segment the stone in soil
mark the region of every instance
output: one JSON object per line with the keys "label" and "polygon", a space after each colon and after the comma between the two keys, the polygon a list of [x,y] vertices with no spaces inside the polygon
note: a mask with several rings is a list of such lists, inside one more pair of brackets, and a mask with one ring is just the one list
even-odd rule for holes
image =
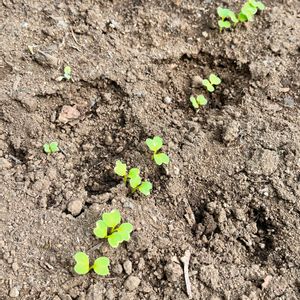
{"label": "stone in soil", "polygon": [[140,284],[141,280],[137,277],[132,275],[128,277],[124,283],[124,286],[127,290],[132,291],[136,289]]}

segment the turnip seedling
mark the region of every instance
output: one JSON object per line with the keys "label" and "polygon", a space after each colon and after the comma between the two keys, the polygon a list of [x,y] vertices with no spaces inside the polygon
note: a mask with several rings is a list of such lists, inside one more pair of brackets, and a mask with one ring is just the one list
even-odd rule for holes
{"label": "turnip seedling", "polygon": [[214,85],[219,85],[221,83],[221,79],[216,75],[214,74],[210,74],[209,79],[208,81],[208,79],[204,79],[202,82],[202,84],[206,87],[209,92],[213,92],[215,90]]}
{"label": "turnip seedling", "polygon": [[238,18],[240,22],[253,21],[254,16],[257,12],[258,8],[260,10],[264,10],[265,8],[265,6],[261,1],[249,0],[242,6],[242,8],[238,16]]}
{"label": "turnip seedling", "polygon": [[99,275],[104,276],[109,275],[109,270],[110,260],[106,257],[100,257],[95,260],[93,265],[91,267],[89,264],[89,259],[88,255],[83,252],[77,252],[74,256],[75,262],[76,260],[76,265],[74,266],[74,270],[77,274],[81,275],[85,275],[86,274],[92,269]]}
{"label": "turnip seedling", "polygon": [[218,21],[218,24],[221,32],[223,28],[229,28],[231,27],[231,23],[227,20],[229,19],[234,23],[234,27],[239,21],[234,12],[229,9],[218,7],[217,12],[219,16],[220,18],[221,16],[221,20]]}
{"label": "turnip seedling", "polygon": [[56,80],[58,81],[62,81],[64,79],[69,80],[71,79],[71,75],[72,71],[71,67],[67,65],[67,66],[64,67],[64,74],[63,76],[59,76]]}
{"label": "turnip seedling", "polygon": [[43,149],[45,153],[50,154],[54,153],[59,151],[58,143],[56,142],[52,142],[50,143],[46,143],[43,145]]}
{"label": "turnip seedling", "polygon": [[196,97],[192,96],[191,95],[190,100],[192,104],[192,105],[196,110],[199,109],[200,106],[205,106],[207,104],[207,100],[203,95],[199,95]]}
{"label": "turnip seedling", "polygon": [[141,182],[143,181],[142,180],[140,176],[140,170],[137,168],[131,168],[127,174],[127,167],[125,163],[123,163],[119,160],[117,160],[115,165],[114,172],[119,176],[123,177],[124,184],[126,185],[129,177],[129,184],[133,193],[137,190],[138,190],[143,194],[146,196],[150,195],[151,189],[152,189],[152,185],[150,182],[146,181]]}
{"label": "turnip seedling", "polygon": [[106,238],[111,247],[116,248],[124,241],[130,241],[130,233],[132,232],[133,228],[132,224],[128,223],[124,223],[120,224],[121,220],[121,216],[119,210],[113,210],[109,213],[103,213],[102,218],[96,222],[96,226],[93,231],[96,237],[101,238]]}
{"label": "turnip seedling", "polygon": [[149,138],[146,140],[146,144],[151,151],[153,151],[152,159],[154,160],[157,165],[168,164],[170,160],[167,154],[163,153],[164,152],[156,153],[162,148],[163,144],[163,141],[161,137],[157,136],[156,135],[153,139]]}

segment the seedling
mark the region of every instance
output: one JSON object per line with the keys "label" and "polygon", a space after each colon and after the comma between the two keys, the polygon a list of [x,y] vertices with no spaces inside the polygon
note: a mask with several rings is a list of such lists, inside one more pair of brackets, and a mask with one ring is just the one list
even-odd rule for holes
{"label": "seedling", "polygon": [[106,257],[100,257],[95,260],[93,265],[91,267],[89,264],[89,259],[88,255],[83,252],[78,252],[73,256],[76,262],[76,265],[74,266],[74,270],[77,274],[81,275],[85,275],[86,274],[92,269],[99,275],[104,276],[109,275],[109,270],[110,260]]}
{"label": "seedling", "polygon": [[257,12],[258,8],[260,10],[264,10],[265,8],[265,6],[261,1],[249,0],[242,6],[242,8],[238,16],[238,18],[240,22],[253,21],[254,16]]}
{"label": "seedling", "polygon": [[205,106],[207,104],[207,100],[203,95],[199,95],[196,97],[192,96],[191,95],[190,100],[192,104],[192,105],[196,110],[199,109],[200,106]]}
{"label": "seedling", "polygon": [[154,160],[157,165],[168,164],[170,160],[167,154],[162,152],[156,153],[162,148],[163,144],[163,140],[161,137],[157,136],[156,135],[153,139],[149,138],[146,140],[146,144],[151,151],[153,151],[152,159]]}
{"label": "seedling", "polygon": [[45,143],[43,146],[44,152],[48,154],[51,154],[59,151],[60,150],[58,146],[58,143],[56,142],[52,142],[50,143]]}
{"label": "seedling", "polygon": [[204,79],[202,82],[202,84],[206,87],[209,92],[213,92],[215,90],[214,85],[219,85],[221,83],[221,79],[216,75],[214,74],[210,74],[209,79]]}
{"label": "seedling", "polygon": [[103,213],[102,218],[96,222],[96,226],[93,231],[96,237],[101,238],[106,238],[111,247],[116,248],[124,241],[130,241],[130,234],[133,230],[132,224],[128,223],[124,223],[120,224],[121,220],[121,216],[119,210],[113,210],[109,213]]}
{"label": "seedling", "polygon": [[138,190],[143,194],[146,196],[150,195],[152,187],[152,184],[148,181],[143,181],[142,183],[142,180],[140,176],[140,170],[137,168],[131,168],[127,174],[127,167],[125,163],[123,163],[119,160],[117,160],[115,165],[114,172],[119,176],[123,177],[124,184],[126,185],[126,184],[129,178],[129,184],[133,193],[137,191]]}
{"label": "seedling", "polygon": [[62,81],[64,79],[69,80],[71,79],[71,75],[72,71],[71,67],[67,65],[67,66],[64,67],[64,74],[63,76],[59,76],[57,79],[58,81]]}
{"label": "seedling", "polygon": [[220,18],[221,16],[221,20],[218,21],[218,24],[221,32],[223,28],[230,28],[231,26],[230,19],[234,24],[235,27],[236,25],[239,21],[234,12],[229,9],[218,7],[217,12],[219,16]]}

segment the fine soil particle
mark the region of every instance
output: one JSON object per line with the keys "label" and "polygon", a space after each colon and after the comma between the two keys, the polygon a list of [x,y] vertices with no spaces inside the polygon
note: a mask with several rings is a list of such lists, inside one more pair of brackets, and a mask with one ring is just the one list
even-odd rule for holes
{"label": "fine soil particle", "polygon": [[[220,33],[217,27],[216,8],[223,5],[238,12],[242,4],[238,1],[179,0],[47,1],[4,0],[0,5],[0,228],[0,299],[49,300],[131,299],[168,300],[188,300],[181,259],[186,250],[190,250],[189,275],[194,299],[293,299],[300,299],[300,201],[300,79],[300,45],[299,0],[265,1],[266,9],[256,15],[254,21]],[[135,225],[131,240],[114,249],[96,239],[92,231],[102,212],[119,209],[125,221]],[[132,167],[140,166],[143,178],[150,180],[154,187],[151,196],[131,195],[112,171],[118,158]],[[85,276],[75,275],[73,255],[77,251],[86,251],[92,260],[100,256],[107,256],[111,259],[110,276],[103,278],[92,272]],[[167,167],[157,167],[152,160],[144,140],[159,134],[164,140],[164,151],[169,154],[171,161]],[[223,80],[214,93],[208,94],[200,82],[212,73],[216,74]],[[192,109],[188,98],[201,93],[208,97],[208,104],[197,112]],[[59,142],[60,151],[49,156],[43,152],[43,143]],[[72,80],[58,80],[67,64],[72,68]]]}

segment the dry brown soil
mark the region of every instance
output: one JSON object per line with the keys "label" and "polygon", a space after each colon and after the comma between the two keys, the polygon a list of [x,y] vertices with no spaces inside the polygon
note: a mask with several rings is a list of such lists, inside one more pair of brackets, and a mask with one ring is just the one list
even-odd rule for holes
{"label": "dry brown soil", "polygon": [[[187,249],[191,251],[189,270],[193,299],[228,300],[280,299],[285,300],[300,300],[300,101],[299,97],[300,81],[300,2],[296,0],[265,0],[266,10],[256,16],[255,21],[220,34],[217,26],[216,9],[220,4],[238,11],[242,1],[182,0],[83,0],[73,1],[1,0],[0,7],[0,215],[1,219],[0,258],[0,299],[83,300],[187,299],[181,259]],[[113,250],[104,242],[97,248],[98,241],[91,231],[102,213],[118,207],[124,218],[135,226],[131,241]],[[117,158],[132,166],[140,166],[143,176],[153,182],[154,188],[150,197],[129,194],[112,171]],[[104,254],[111,259],[111,274],[103,279],[94,273],[83,276],[74,275],[72,255],[79,250],[87,252],[92,259]],[[197,113],[190,106],[189,95],[205,92],[194,76],[205,78],[213,71],[224,81],[209,98],[209,104]],[[144,142],[146,138],[159,134],[165,141],[164,150],[170,155],[171,163],[166,167],[154,166]],[[62,151],[53,155],[43,153],[42,144],[53,140],[58,141]],[[73,72],[72,81],[57,81],[65,65],[71,65]],[[70,106],[73,119],[65,119],[61,112]]]}

